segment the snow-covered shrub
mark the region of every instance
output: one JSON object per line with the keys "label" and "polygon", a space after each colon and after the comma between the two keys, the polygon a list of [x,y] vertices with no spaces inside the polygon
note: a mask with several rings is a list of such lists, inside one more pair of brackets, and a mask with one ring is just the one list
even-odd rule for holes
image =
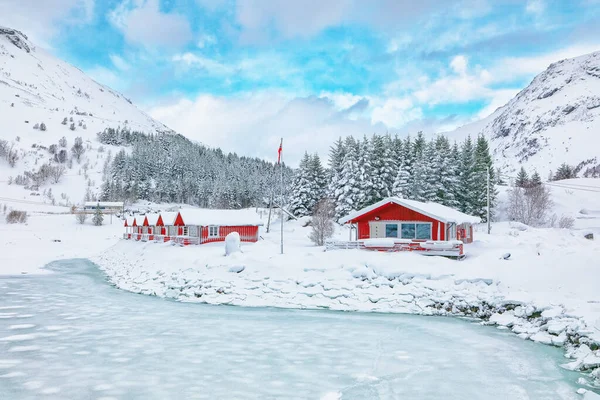
{"label": "snow-covered shrub", "polygon": [[318,246],[322,246],[325,244],[325,240],[333,236],[335,228],[333,220],[334,212],[335,212],[334,207],[331,201],[327,199],[323,199],[318,202],[314,210],[311,222],[312,230],[309,237],[314,244]]}
{"label": "snow-covered shrub", "polygon": [[59,183],[59,182],[64,175],[65,175],[66,169],[64,165],[57,165],[52,167],[51,173],[51,177],[52,177],[54,183]]}
{"label": "snow-covered shrub", "polygon": [[508,193],[508,206],[507,210],[508,216],[511,221],[518,221],[530,226],[543,226],[547,221],[548,215],[554,205],[551,199],[550,190],[545,186],[540,186],[525,188],[513,187]]}
{"label": "snow-covered shrub", "polygon": [[84,225],[86,221],[88,216],[85,212],[75,213],[76,219],[76,221],[80,224]]}
{"label": "snow-covered shrub", "polygon": [[25,223],[27,220],[27,211],[12,210],[7,214],[6,219],[6,223],[10,224],[19,223]]}
{"label": "snow-covered shrub", "polygon": [[[63,136],[59,141],[59,146],[65,148],[67,147],[67,141],[65,137]],[[66,123],[65,124],[66,126]]]}
{"label": "snow-covered shrub", "polygon": [[55,144],[51,144],[48,148],[48,152],[52,155],[56,155],[58,150],[58,146]]}
{"label": "snow-covered shrub", "polygon": [[562,215],[558,222],[558,227],[562,229],[572,229],[574,226],[575,221],[573,217]]}
{"label": "snow-covered shrub", "polygon": [[242,251],[240,246],[241,242],[240,236],[238,232],[231,232],[226,236],[225,241],[225,255],[228,256],[234,253]]}
{"label": "snow-covered shrub", "polygon": [[39,129],[42,131],[46,131],[47,129],[46,125],[43,121],[40,125]]}
{"label": "snow-covered shrub", "polygon": [[72,151],[74,157],[76,158],[78,162],[80,162],[81,156],[85,153],[85,149],[83,145],[83,142],[81,137],[75,137],[75,142],[72,148],[71,149],[71,153]]}
{"label": "snow-covered shrub", "polygon": [[34,130],[38,130],[40,127],[38,123],[36,123],[33,127]]}
{"label": "snow-covered shrub", "polygon": [[61,123],[64,125],[67,125],[68,120],[66,116]]}
{"label": "snow-covered shrub", "polygon": [[76,128],[74,123],[71,123],[70,128],[70,130],[74,131]]}

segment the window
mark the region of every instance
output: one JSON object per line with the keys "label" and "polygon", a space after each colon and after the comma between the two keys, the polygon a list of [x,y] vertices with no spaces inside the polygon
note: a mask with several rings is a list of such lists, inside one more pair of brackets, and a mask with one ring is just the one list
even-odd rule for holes
{"label": "window", "polygon": [[183,236],[189,236],[189,228],[188,226],[184,226],[183,229]]}
{"label": "window", "polygon": [[401,224],[401,238],[404,239],[414,239],[415,237],[415,224],[413,223],[405,223]]}
{"label": "window", "polygon": [[219,235],[219,227],[217,226],[209,226],[208,229],[208,236],[211,237],[218,237]]}
{"label": "window", "polygon": [[401,238],[406,239],[431,239],[431,223],[401,223]]}
{"label": "window", "polygon": [[396,224],[386,224],[385,227],[385,237],[388,238],[397,238],[398,236],[398,225]]}
{"label": "window", "polygon": [[416,239],[431,239],[431,224],[416,224]]}

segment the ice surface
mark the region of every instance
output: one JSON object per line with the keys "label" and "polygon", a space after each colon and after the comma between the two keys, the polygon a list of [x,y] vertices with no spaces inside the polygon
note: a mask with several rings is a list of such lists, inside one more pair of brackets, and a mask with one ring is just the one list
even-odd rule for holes
{"label": "ice surface", "polygon": [[[261,398],[316,399],[324,398],[357,399],[388,398],[443,399],[580,399],[575,392],[579,375],[559,368],[562,352],[558,349],[527,342],[507,332],[456,319],[439,317],[231,307],[181,303],[120,291],[105,283],[105,279],[90,262],[74,260],[54,264],[55,274],[0,277],[0,306],[22,306],[17,312],[30,314],[31,327],[17,330],[30,339],[25,342],[8,340],[0,341],[0,399],[74,398],[129,398],[152,399],[177,398],[223,398],[252,399]],[[15,337],[14,322],[0,319],[0,337]],[[59,333],[50,331],[61,326]]]}

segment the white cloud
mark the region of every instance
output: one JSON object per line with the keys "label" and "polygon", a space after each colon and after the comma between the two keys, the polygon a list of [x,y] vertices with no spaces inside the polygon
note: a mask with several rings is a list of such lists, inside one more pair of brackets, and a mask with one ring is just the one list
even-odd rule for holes
{"label": "white cloud", "polygon": [[538,15],[542,14],[545,10],[546,6],[544,0],[528,0],[525,8],[527,13]]}
{"label": "white cloud", "polygon": [[373,108],[371,116],[373,123],[381,122],[390,127],[399,128],[412,121],[423,118],[423,114],[421,109],[415,106],[410,98],[390,98],[382,101]]}
{"label": "white cloud", "polygon": [[318,152],[322,157],[326,157],[331,143],[338,138],[350,135],[359,136],[376,132],[383,133],[388,129],[382,124],[373,124],[366,118],[351,120],[335,106],[333,101],[327,98],[310,97],[298,98],[282,92],[266,91],[255,93],[248,93],[229,98],[210,95],[201,95],[192,100],[186,99],[177,101],[169,105],[154,107],[148,111],[152,116],[190,138],[209,145],[251,156],[274,160],[280,137],[284,137],[284,160],[296,166],[305,151]]}
{"label": "white cloud", "polygon": [[109,57],[114,66],[118,69],[122,71],[128,71],[131,67],[123,58],[115,54],[110,54]]}
{"label": "white cloud", "polygon": [[107,68],[101,66],[97,66],[90,69],[85,70],[86,75],[87,75],[99,83],[100,83],[118,91],[121,91],[125,88],[122,79],[113,71]]}
{"label": "white cloud", "polygon": [[62,25],[74,25],[85,24],[91,22],[94,16],[94,0],[21,0],[17,1],[11,0],[0,0],[0,13],[2,25],[22,31],[29,36],[32,42],[42,47],[51,48],[51,41],[58,32]]}
{"label": "white cloud", "polygon": [[159,10],[159,0],[137,0],[133,4],[131,0],[125,0],[111,12],[109,14],[109,19],[114,26],[122,32],[128,42],[135,44],[140,44],[147,47],[162,46],[181,46],[189,42],[192,38],[191,28],[187,19],[184,15],[173,13],[164,13]]}
{"label": "white cloud", "polygon": [[450,64],[450,66],[455,73],[462,76],[466,75],[467,70],[468,60],[465,56],[462,55],[458,55],[453,58]]}
{"label": "white cloud", "polygon": [[214,75],[225,75],[230,74],[234,72],[234,68],[230,66],[206,57],[188,52],[181,54],[177,54],[173,56],[172,61],[178,63],[182,63],[189,67],[204,70]]}
{"label": "white cloud", "polygon": [[215,36],[208,34],[203,34],[199,39],[197,43],[197,47],[201,49],[206,48],[204,47],[209,47],[217,43],[217,40]]}

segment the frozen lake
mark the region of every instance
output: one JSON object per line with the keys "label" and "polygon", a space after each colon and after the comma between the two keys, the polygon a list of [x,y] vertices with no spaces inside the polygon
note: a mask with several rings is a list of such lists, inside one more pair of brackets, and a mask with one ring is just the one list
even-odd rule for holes
{"label": "frozen lake", "polygon": [[558,365],[563,362],[562,350],[525,341],[508,332],[453,318],[271,309],[255,309],[180,303],[124,292],[111,287],[93,264],[82,259],[56,262],[49,267],[57,273],[38,276],[0,277],[0,399],[259,399],[517,399],[580,399],[575,393],[577,374],[562,370]]}

